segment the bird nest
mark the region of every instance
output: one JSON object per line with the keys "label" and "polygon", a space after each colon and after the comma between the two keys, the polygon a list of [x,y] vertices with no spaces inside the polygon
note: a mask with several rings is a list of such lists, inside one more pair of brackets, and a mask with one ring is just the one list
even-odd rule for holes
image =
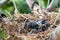
{"label": "bird nest", "polygon": [[[33,31],[33,33],[30,33],[30,32],[32,29],[27,28],[27,29],[24,28],[26,23],[26,20],[28,20],[29,23],[30,21],[36,21],[38,19],[40,20],[39,17],[34,15],[34,14],[19,14],[19,17],[15,18],[12,16],[7,18],[3,18],[3,22],[0,22],[0,25],[4,30],[6,32],[7,35],[10,35],[6,38],[7,40],[48,40],[49,39],[49,36],[52,31],[54,31],[54,29],[56,28],[57,25],[56,23],[57,23],[57,21],[59,20],[60,14],[58,13],[51,12],[50,13],[48,12],[48,15],[45,16],[43,19],[41,19],[42,20],[46,20],[51,25],[48,28],[46,27],[47,29],[44,30],[44,31],[39,31],[36,33]],[[4,19],[6,19],[4,20]],[[58,20],[57,19],[58,19]],[[32,25],[32,24],[31,25]],[[41,27],[41,26],[40,26]],[[41,29],[41,28],[40,29]]]}

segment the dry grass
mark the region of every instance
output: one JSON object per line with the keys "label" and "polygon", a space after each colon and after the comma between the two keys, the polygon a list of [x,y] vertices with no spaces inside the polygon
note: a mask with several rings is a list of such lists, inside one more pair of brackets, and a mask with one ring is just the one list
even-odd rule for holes
{"label": "dry grass", "polygon": [[50,33],[55,29],[54,26],[55,25],[56,25],[57,18],[59,21],[59,18],[60,14],[56,13],[52,13],[54,12],[50,13],[52,12],[48,13],[49,14],[45,17],[44,18],[46,21],[47,19],[49,23],[50,22],[51,25],[50,26],[46,31],[43,31],[36,34],[32,34],[24,33],[20,34],[20,31],[18,30],[20,30],[24,27],[24,23],[26,19],[33,20],[37,20],[35,19],[40,18],[34,15],[28,14],[19,14],[20,16],[15,20],[8,18],[6,19],[9,21],[2,22],[1,21],[0,26],[2,26],[7,34],[11,36],[10,37],[6,39],[9,40],[48,40]]}

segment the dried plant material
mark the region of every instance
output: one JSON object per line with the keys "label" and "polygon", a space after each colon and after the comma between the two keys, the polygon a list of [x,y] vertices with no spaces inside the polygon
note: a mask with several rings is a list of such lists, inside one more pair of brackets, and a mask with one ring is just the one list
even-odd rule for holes
{"label": "dried plant material", "polygon": [[[33,32],[32,34],[29,34],[28,32],[24,32],[29,30],[24,30],[23,26],[24,27],[24,24],[26,20],[34,21],[40,18],[39,17],[34,16],[34,14],[32,15],[31,14],[18,14],[23,16],[19,16],[19,18],[17,18],[16,20],[13,20],[13,18],[10,17],[10,18],[7,18],[9,20],[1,23],[1,26],[3,26],[4,29],[7,34],[10,35],[10,38],[7,38],[12,40],[48,40],[50,33],[56,29],[51,27],[51,24],[50,27],[44,31],[42,31],[35,34]],[[54,22],[54,20],[53,21],[50,20],[55,19],[56,15],[58,15],[58,14],[55,14],[53,13],[53,14],[48,14],[48,16],[44,17],[45,20],[47,18],[47,20],[50,23]],[[20,33],[21,29],[23,29],[22,31],[22,33]],[[52,25],[54,25],[52,24]],[[47,17],[48,17],[48,18]]]}
{"label": "dried plant material", "polygon": [[19,13],[17,9],[15,9],[15,10],[14,13],[15,11],[14,17],[15,15],[18,19],[19,17]]}
{"label": "dried plant material", "polygon": [[58,25],[56,29],[51,33],[49,40],[60,40],[60,25]]}

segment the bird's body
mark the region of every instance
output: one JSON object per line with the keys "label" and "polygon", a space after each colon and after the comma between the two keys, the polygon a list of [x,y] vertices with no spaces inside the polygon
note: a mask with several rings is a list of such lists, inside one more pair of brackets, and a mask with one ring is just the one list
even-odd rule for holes
{"label": "bird's body", "polygon": [[[29,33],[30,32],[33,32],[31,33],[37,32],[44,31],[50,26],[48,22],[43,20],[42,22],[42,20],[36,21],[30,20],[32,21],[26,21],[25,24],[24,29],[29,30],[30,29]],[[42,25],[42,26],[41,27],[41,25]]]}

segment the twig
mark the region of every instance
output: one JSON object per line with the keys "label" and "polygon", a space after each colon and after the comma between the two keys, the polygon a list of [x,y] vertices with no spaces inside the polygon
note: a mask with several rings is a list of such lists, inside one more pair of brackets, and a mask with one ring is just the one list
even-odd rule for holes
{"label": "twig", "polygon": [[60,14],[58,12],[58,16],[57,14],[56,18],[54,22],[54,26],[55,25],[58,18],[59,18]]}
{"label": "twig", "polygon": [[13,3],[16,10],[17,8],[14,0],[13,1]]}

